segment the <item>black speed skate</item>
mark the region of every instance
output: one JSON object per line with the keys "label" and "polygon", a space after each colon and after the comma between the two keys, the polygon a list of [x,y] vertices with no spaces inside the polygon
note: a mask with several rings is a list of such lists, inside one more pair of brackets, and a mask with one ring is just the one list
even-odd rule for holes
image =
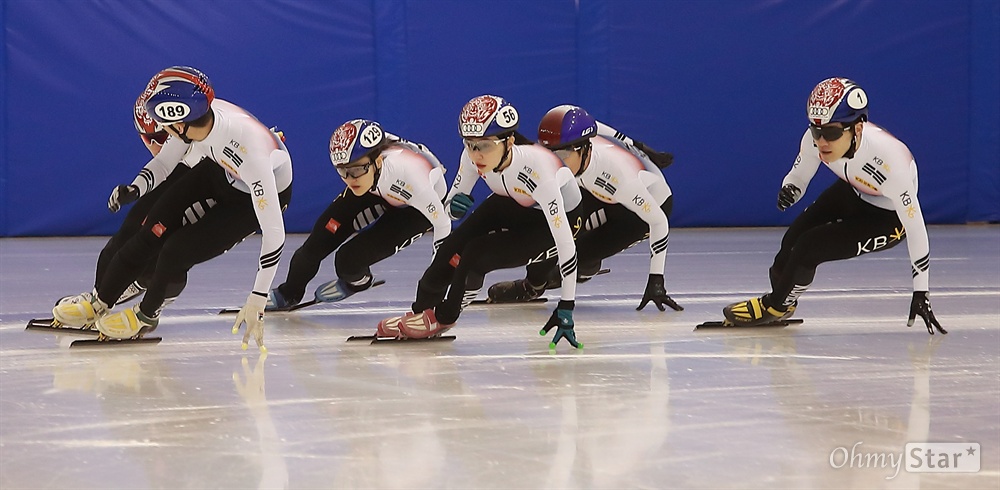
{"label": "black speed skate", "polygon": [[498,282],[489,287],[488,292],[488,303],[520,303],[532,301],[540,297],[545,290],[544,284],[540,289],[530,285],[526,279],[520,279],[518,280]]}
{"label": "black speed skate", "polygon": [[759,297],[731,304],[723,308],[725,320],[721,322],[708,322],[697,325],[695,329],[718,327],[782,327],[803,321],[799,319],[790,319],[796,308],[796,304],[789,306],[785,312],[765,305],[765,297]]}

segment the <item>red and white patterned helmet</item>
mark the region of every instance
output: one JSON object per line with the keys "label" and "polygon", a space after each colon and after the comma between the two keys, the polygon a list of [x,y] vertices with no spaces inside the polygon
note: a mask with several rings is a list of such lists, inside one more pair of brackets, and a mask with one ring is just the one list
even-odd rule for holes
{"label": "red and white patterned helmet", "polygon": [[811,124],[819,126],[834,122],[851,123],[861,118],[867,121],[868,111],[868,100],[866,92],[855,82],[846,78],[829,78],[819,83],[810,94],[807,104],[807,116]]}
{"label": "red and white patterned helmet", "polygon": [[343,166],[355,161],[380,149],[385,139],[385,134],[379,123],[370,120],[360,119],[354,119],[343,124],[334,131],[331,137],[329,147],[331,162],[336,166]]}
{"label": "red and white patterned helmet", "polygon": [[471,100],[464,106],[459,118],[459,133],[464,138],[474,138],[498,135],[511,132],[517,129],[519,124],[519,114],[513,106],[502,98],[494,95],[482,95]]}

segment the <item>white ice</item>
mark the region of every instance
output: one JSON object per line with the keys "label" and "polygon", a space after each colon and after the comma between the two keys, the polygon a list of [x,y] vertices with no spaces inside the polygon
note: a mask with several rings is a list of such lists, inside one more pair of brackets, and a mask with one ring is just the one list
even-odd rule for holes
{"label": "white ice", "polygon": [[[215,314],[222,307],[239,306],[252,285],[260,240],[252,238],[221,257],[193,269],[184,295],[162,315],[159,345],[68,350],[70,337],[24,331],[26,320],[48,316],[55,298],[91,289],[95,262],[105,238],[2,239],[0,254],[0,488],[243,488],[999,488],[1000,472],[1000,226],[930,226],[932,305],[949,334],[930,337],[921,324],[906,328],[912,281],[905,244],[886,252],[821,266],[812,288],[802,297],[797,314],[806,323],[782,329],[693,331],[701,321],[720,319],[722,306],[766,291],[768,269],[782,229],[672,229],[666,276],[667,289],[686,311],[635,310],[646,281],[648,253],[646,242],[604,263],[613,271],[579,287],[575,318],[582,351],[561,343],[553,354],[538,331],[553,308],[554,291],[547,304],[469,307],[461,317],[454,342],[376,345],[345,343],[346,336],[372,334],[379,319],[406,311],[431,251],[426,239],[374,268],[385,285],[338,303],[267,318],[267,357],[239,349],[241,336],[231,335],[232,318]],[[913,473],[898,461],[906,443],[980,443],[981,469],[976,473]],[[277,281],[283,279],[291,254],[305,236],[289,236]],[[486,284],[521,276],[520,270],[491,273]],[[333,277],[331,258],[310,288]],[[837,457],[850,449],[859,456],[848,465]]]}

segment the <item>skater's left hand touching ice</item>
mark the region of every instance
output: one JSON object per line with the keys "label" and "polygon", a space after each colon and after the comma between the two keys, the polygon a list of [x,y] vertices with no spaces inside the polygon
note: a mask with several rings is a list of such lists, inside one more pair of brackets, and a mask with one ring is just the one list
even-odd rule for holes
{"label": "skater's left hand touching ice", "polygon": [[682,311],[685,309],[667,295],[664,285],[664,279],[662,274],[649,274],[648,280],[644,294],[640,304],[636,309],[637,311],[641,310],[651,301],[655,304],[660,311],[665,311],[664,305],[668,306],[676,311]]}
{"label": "skater's left hand touching ice", "polygon": [[263,339],[264,327],[264,311],[267,301],[267,297],[251,293],[248,297],[246,302],[237,315],[236,320],[232,329],[233,334],[237,333],[244,322],[248,325],[243,337],[242,347],[245,351],[248,347],[249,339],[252,334],[261,353],[267,352]]}
{"label": "skater's left hand touching ice", "polygon": [[564,338],[575,348],[583,348],[583,344],[578,342],[575,336],[573,316],[574,301],[559,300],[557,307],[539,333],[544,336],[553,328],[557,328],[555,336],[549,345],[549,349],[554,349],[557,343]]}
{"label": "skater's left hand touching ice", "polygon": [[934,329],[943,334],[949,333],[940,325],[933,312],[930,303],[927,291],[914,291],[912,298],[907,325],[909,328],[913,325],[917,314],[922,318],[930,336],[935,334]]}

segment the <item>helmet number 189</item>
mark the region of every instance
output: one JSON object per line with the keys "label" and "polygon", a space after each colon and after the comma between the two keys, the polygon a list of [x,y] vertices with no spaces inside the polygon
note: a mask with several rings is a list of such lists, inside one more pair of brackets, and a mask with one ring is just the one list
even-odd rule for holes
{"label": "helmet number 189", "polygon": [[185,104],[177,102],[160,103],[155,109],[158,115],[163,119],[169,121],[178,121],[183,119],[189,112],[188,108]]}

